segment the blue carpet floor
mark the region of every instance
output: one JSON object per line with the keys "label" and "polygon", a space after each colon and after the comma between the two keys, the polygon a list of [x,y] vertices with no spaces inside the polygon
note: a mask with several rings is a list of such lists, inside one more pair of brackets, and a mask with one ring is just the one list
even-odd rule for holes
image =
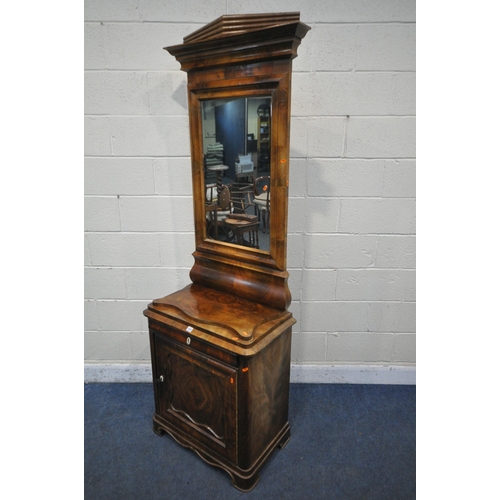
{"label": "blue carpet floor", "polygon": [[190,499],[203,500],[246,499],[300,500],[317,499],[360,500],[403,500],[416,498],[416,386],[309,384],[291,384],[289,418],[292,438],[284,449],[277,449],[262,470],[260,481],[251,492],[243,493],[234,488],[227,473],[204,462],[193,452],[180,446],[168,435],[159,438],[152,430],[152,417],[154,405],[152,384],[86,384],[84,388],[85,400],[85,500],[159,500]]}

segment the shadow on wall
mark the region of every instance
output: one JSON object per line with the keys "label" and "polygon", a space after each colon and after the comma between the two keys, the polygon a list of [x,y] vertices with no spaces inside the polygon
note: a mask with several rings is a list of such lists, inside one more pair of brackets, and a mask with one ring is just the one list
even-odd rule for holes
{"label": "shadow on wall", "polygon": [[172,94],[172,99],[183,108],[186,110],[186,114],[188,113],[187,96],[186,83],[187,82],[183,81]]}

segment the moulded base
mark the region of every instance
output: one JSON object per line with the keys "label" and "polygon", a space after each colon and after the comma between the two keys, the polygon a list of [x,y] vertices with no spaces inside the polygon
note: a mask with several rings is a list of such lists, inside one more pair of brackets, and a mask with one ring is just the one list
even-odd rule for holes
{"label": "moulded base", "polygon": [[219,456],[184,432],[172,426],[158,415],[156,413],[153,418],[153,431],[160,436],[167,433],[177,442],[181,445],[192,450],[201,458],[210,465],[218,467],[226,471],[230,476],[234,487],[243,492],[247,492],[253,489],[260,479],[260,471],[276,447],[281,449],[285,447],[291,437],[289,422],[285,425],[250,469],[245,470]]}

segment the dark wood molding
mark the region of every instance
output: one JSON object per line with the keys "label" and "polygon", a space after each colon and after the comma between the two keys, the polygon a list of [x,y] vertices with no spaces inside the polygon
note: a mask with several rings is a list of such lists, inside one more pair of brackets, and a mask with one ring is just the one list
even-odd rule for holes
{"label": "dark wood molding", "polygon": [[287,13],[269,13],[257,14],[235,15],[224,15],[183,38],[184,43],[192,43],[217,39],[222,37],[238,35],[247,33],[294,22],[300,21],[300,12],[289,12]]}
{"label": "dark wood molding", "polygon": [[298,12],[291,15],[273,14],[252,17],[248,19],[244,16],[223,16],[214,22],[184,38],[184,44],[165,47],[181,64],[181,69],[187,72],[204,68],[224,67],[237,64],[249,64],[253,62],[281,58],[295,58],[297,54],[297,49],[310,27],[299,21]]}

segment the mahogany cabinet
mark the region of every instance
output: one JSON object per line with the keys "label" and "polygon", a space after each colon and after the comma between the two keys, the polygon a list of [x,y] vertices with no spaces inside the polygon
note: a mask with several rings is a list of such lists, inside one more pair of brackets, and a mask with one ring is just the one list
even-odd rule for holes
{"label": "mahogany cabinet", "polygon": [[[289,169],[291,62],[309,27],[300,22],[298,12],[233,16],[223,16],[183,39],[185,43],[167,48],[188,75],[188,90],[196,248],[193,255],[195,261],[190,273],[192,284],[168,296],[154,300],[144,313],[148,318],[155,398],[154,431],[160,435],[167,433],[183,446],[189,447],[208,463],[222,468],[230,474],[234,486],[243,491],[251,490],[259,479],[262,466],[276,447],[283,447],[290,438],[288,411],[292,316],[287,310],[291,300],[287,282],[286,257]],[[232,230],[223,221],[231,215],[232,224],[253,216],[233,208],[227,192],[252,192],[252,185],[242,185],[230,168],[235,158],[219,158],[218,176],[215,188],[207,176],[207,151],[236,151],[242,155],[254,127],[261,127],[261,122],[254,112],[262,102],[269,106],[270,130],[269,153],[269,235],[267,247],[260,247],[232,238]],[[215,238],[208,228],[215,224],[219,229]],[[206,199],[209,189],[218,196]]]}
{"label": "mahogany cabinet", "polygon": [[[155,394],[154,430],[159,434],[167,432],[180,443],[193,449],[207,462],[222,467],[231,475],[234,485],[244,491],[251,489],[258,480],[258,471],[277,444],[283,446],[289,439],[288,408],[291,326],[295,321],[289,312],[283,312],[221,292],[194,284],[176,293],[153,302],[148,311]],[[245,335],[253,339],[242,340]]]}

